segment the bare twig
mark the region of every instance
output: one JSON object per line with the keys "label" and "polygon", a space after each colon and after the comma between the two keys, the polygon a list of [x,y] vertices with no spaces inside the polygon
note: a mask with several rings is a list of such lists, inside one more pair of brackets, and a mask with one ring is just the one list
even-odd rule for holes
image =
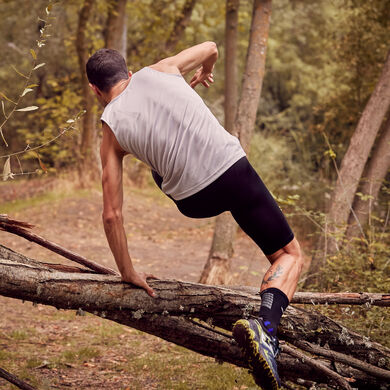
{"label": "bare twig", "polygon": [[0,377],[4,378],[4,379],[18,387],[23,390],[36,390],[36,388],[23,381],[12,374],[8,372],[1,368],[0,369]]}
{"label": "bare twig", "polygon": [[101,274],[118,275],[116,271],[87,259],[84,257],[74,252],[64,248],[57,244],[49,241],[25,229],[33,226],[25,222],[18,221],[8,218],[8,216],[4,214],[0,214],[0,230],[6,231],[15,234],[40,245],[68,259],[80,264]]}
{"label": "bare twig", "polygon": [[[308,292],[296,292],[292,298],[291,303],[298,304],[311,304],[315,305],[320,304],[335,304],[358,305],[389,307],[390,305],[390,294],[376,293],[369,293],[365,292],[359,293],[330,293]],[[224,286],[234,290],[249,293],[255,295],[259,295],[259,289],[254,287],[244,286]]]}
{"label": "bare twig", "polygon": [[321,363],[301,352],[296,349],[289,346],[283,343],[282,345],[281,343],[282,351],[303,361],[314,369],[328,376],[331,380],[337,384],[339,388],[350,390],[352,389],[347,380],[343,377],[337,373],[328,368]]}
{"label": "bare twig", "polygon": [[350,356],[345,355],[345,354],[321,347],[320,346],[306,341],[296,340],[290,341],[297,347],[310,353],[322,356],[329,358],[333,361],[336,361],[358,369],[364,371],[373,376],[376,377],[390,380],[390,371],[377,367]]}

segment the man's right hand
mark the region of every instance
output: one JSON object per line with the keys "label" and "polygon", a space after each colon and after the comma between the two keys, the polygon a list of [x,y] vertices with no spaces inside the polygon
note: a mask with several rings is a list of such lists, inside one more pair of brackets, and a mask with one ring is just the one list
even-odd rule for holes
{"label": "man's right hand", "polygon": [[142,288],[152,297],[156,297],[156,295],[153,289],[148,285],[147,280],[148,278],[152,278],[157,279],[154,275],[150,274],[147,274],[143,272],[138,273],[134,271],[135,272],[130,274],[124,275],[122,275],[122,281],[138,286]]}

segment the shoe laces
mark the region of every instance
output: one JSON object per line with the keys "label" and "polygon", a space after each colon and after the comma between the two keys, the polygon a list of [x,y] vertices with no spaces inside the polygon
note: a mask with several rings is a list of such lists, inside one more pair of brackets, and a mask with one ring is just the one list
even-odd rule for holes
{"label": "shoe laces", "polygon": [[266,327],[263,323],[262,320],[258,320],[258,321],[262,327],[265,332],[265,338],[267,342],[271,348],[273,352],[275,359],[280,353],[279,341],[278,338],[269,334]]}

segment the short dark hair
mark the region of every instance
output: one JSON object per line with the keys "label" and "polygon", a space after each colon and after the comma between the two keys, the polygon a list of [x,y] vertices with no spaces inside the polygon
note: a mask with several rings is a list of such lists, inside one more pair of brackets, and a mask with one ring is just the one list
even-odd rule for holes
{"label": "short dark hair", "polygon": [[126,63],[124,58],[118,51],[111,49],[103,48],[95,52],[88,60],[86,66],[86,71],[89,82],[98,87],[102,92],[107,92],[117,83],[121,80],[126,79],[129,77]]}

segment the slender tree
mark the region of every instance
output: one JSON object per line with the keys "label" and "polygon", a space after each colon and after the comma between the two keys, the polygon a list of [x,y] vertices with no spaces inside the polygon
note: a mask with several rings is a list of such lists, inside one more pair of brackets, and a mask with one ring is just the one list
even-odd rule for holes
{"label": "slender tree", "polygon": [[182,37],[186,27],[187,27],[191,19],[192,13],[196,3],[196,0],[186,0],[180,13],[175,17],[173,29],[165,44],[165,51],[169,53],[173,51],[176,45]]}
{"label": "slender tree", "polygon": [[119,51],[126,60],[127,54],[127,25],[126,8],[127,0],[111,0],[109,4],[108,14],[106,27],[105,32],[105,46],[108,48],[114,49]]}
{"label": "slender tree", "polygon": [[327,221],[328,230],[320,240],[310,266],[307,284],[314,282],[321,283],[320,274],[321,267],[325,266],[326,256],[334,254],[338,251],[344,236],[356,191],[371,150],[383,120],[390,104],[390,51],[389,51],[381,74],[378,82],[370,98],[367,103],[352,137],[346,153],[343,158],[335,187],[331,199],[331,203],[327,217]]}
{"label": "slender tree", "polygon": [[[237,225],[230,213],[226,212],[216,218],[212,243],[207,261],[201,275],[199,282],[206,284],[227,284],[230,276],[230,271],[231,259],[234,253],[233,244],[237,229]],[[238,26],[238,18],[239,0],[226,0],[226,7],[225,32],[225,69],[224,92],[225,97],[224,106],[224,123],[225,129],[231,133],[233,132],[238,98],[237,67],[237,48]]]}
{"label": "slender tree", "polygon": [[[346,236],[348,240],[361,236],[361,227],[364,227],[368,221],[372,212],[373,206],[378,196],[382,184],[390,167],[390,114],[373,150],[372,155],[367,168],[367,171],[360,190],[361,195],[355,197],[355,201],[353,207],[355,215],[350,214]],[[359,224],[358,224],[356,219],[358,219]]]}
{"label": "slender tree", "polygon": [[[250,142],[254,129],[264,75],[266,54],[271,13],[271,0],[255,0],[253,4],[253,9],[250,34],[240,100],[234,122],[231,131],[234,135],[238,136],[245,151],[249,153]],[[233,254],[233,249],[232,245],[237,227],[235,221],[227,214],[221,216],[217,220],[211,250],[200,280],[202,283],[217,284],[223,284],[228,282],[229,276],[230,261]],[[233,13],[234,3],[227,1],[227,10]],[[232,27],[227,25],[227,30]]]}
{"label": "slender tree", "polygon": [[[174,19],[172,28],[166,41],[159,44],[153,61],[156,62],[170,55],[172,55],[177,44],[183,36],[186,28],[191,20],[192,13],[196,4],[196,0],[186,0]],[[135,161],[129,162],[128,176],[135,185],[141,187],[146,183],[146,178],[150,171],[148,167],[136,159]],[[139,52],[137,46],[142,44],[144,37],[135,44],[131,45],[130,52],[135,53]],[[164,6],[164,2],[159,2],[155,5],[160,8],[159,10],[161,13]]]}
{"label": "slender tree", "polygon": [[79,174],[81,185],[85,186],[88,182],[98,180],[100,176],[99,162],[96,143],[97,139],[95,121],[96,118],[94,97],[89,85],[85,70],[85,65],[88,58],[88,52],[86,40],[86,33],[88,20],[95,2],[95,0],[85,0],[79,14],[76,41],[76,47],[81,77],[82,89],[82,94],[86,111],[84,117],[83,115],[80,153],[79,170]]}

